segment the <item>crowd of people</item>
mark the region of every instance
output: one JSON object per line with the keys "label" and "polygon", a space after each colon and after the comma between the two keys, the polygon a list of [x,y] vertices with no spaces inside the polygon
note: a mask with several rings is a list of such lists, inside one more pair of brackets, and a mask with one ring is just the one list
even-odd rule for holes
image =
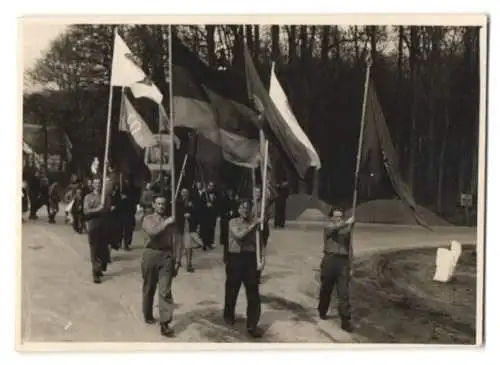
{"label": "crowd of people", "polygon": [[[226,269],[225,295],[223,317],[228,326],[234,324],[236,300],[242,284],[245,288],[247,299],[247,330],[249,335],[256,338],[263,335],[257,325],[260,317],[260,298],[259,289],[261,273],[265,264],[266,248],[270,233],[270,205],[283,202],[267,200],[263,205],[261,188],[257,186],[249,196],[239,196],[232,190],[218,191],[214,183],[195,182],[191,189],[183,188],[176,194],[173,206],[170,179],[168,174],[161,175],[154,181],[146,183],[143,189],[134,186],[129,178],[109,174],[104,191],[102,178],[98,175],[85,179],[72,176],[66,196],[69,201],[65,210],[65,223],[70,223],[77,234],[87,233],[90,249],[92,280],[99,285],[111,261],[111,249],[130,251],[136,222],[139,221],[146,236],[145,248],[142,255],[141,270],[143,281],[143,314],[145,322],[151,324],[155,322],[152,312],[154,295],[158,288],[160,330],[163,336],[171,337],[175,334],[170,326],[173,317],[172,281],[177,275],[185,259],[186,272],[193,273],[195,269],[195,249],[210,250],[215,248],[216,223],[219,219],[219,241],[223,248],[223,259]],[[326,319],[333,288],[336,284],[343,330],[351,331],[348,289],[352,251],[350,247],[350,234],[354,220],[344,220],[342,211],[331,209],[331,223],[324,231],[324,257],[321,264],[321,285],[318,312],[321,319]],[[46,204],[50,224],[55,222],[55,217],[59,209],[61,190],[56,182],[52,183],[43,175],[36,173],[23,182],[23,213],[30,211],[29,219],[36,220],[38,210]],[[283,211],[275,216],[275,227],[283,227],[285,219]],[[261,212],[262,205],[266,211]]]}

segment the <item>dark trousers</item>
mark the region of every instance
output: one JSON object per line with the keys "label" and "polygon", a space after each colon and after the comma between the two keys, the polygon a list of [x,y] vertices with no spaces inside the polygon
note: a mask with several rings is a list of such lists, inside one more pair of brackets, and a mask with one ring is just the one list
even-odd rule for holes
{"label": "dark trousers", "polygon": [[30,206],[30,213],[29,218],[33,218],[37,216],[37,212],[45,205],[47,210],[47,214],[50,215],[49,206],[47,199],[41,198],[37,196],[33,196],[29,198],[31,203]]}
{"label": "dark trousers", "polygon": [[72,226],[75,232],[80,233],[82,233],[84,229],[84,220],[83,213],[79,212],[73,212],[72,215],[73,219]]}
{"label": "dark trousers", "polygon": [[124,248],[129,248],[132,242],[133,234],[135,227],[135,215],[130,213],[123,215],[121,223],[122,237],[123,243],[122,243]]}
{"label": "dark trousers", "polygon": [[261,304],[258,281],[257,280],[257,269],[255,253],[247,252],[249,253],[229,253],[227,258],[226,267],[225,299],[224,310],[224,317],[230,319],[234,319],[235,315],[235,307],[242,282],[245,288],[247,300],[247,328],[252,329],[256,327],[260,318],[261,310]]}
{"label": "dark trousers", "polygon": [[92,267],[92,275],[94,279],[101,276],[103,271],[106,271],[110,256],[108,243],[104,238],[103,232],[100,230],[89,230],[88,237],[90,249],[90,255]]}
{"label": "dark trousers", "polygon": [[319,297],[318,312],[322,315],[326,315],[329,309],[333,288],[336,287],[337,300],[338,304],[338,312],[341,318],[346,319],[350,319],[351,315],[351,311],[349,299],[350,264],[348,256],[331,254],[325,254],[321,263],[321,285]]}
{"label": "dark trousers", "polygon": [[275,204],[275,219],[274,223],[275,227],[280,228],[284,228],[285,224],[286,208],[286,197],[278,197]]}
{"label": "dark trousers", "polygon": [[220,243],[223,247],[223,256],[224,262],[226,261],[228,252],[229,238],[229,220],[227,219],[221,219],[220,222]]}
{"label": "dark trousers", "polygon": [[214,219],[211,217],[205,217],[200,224],[200,235],[203,242],[204,248],[206,248],[210,246],[214,243],[216,219]]}
{"label": "dark trousers", "polygon": [[146,248],[143,253],[141,266],[143,282],[143,297],[142,306],[144,318],[147,319],[153,318],[153,303],[157,285],[159,290],[158,300],[160,323],[170,323],[172,320],[174,305],[172,294],[172,283],[174,266],[172,252],[155,250]]}

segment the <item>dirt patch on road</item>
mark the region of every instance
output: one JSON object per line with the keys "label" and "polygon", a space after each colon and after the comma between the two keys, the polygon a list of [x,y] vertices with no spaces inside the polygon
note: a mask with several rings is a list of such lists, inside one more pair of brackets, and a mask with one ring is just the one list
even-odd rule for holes
{"label": "dirt patch on road", "polygon": [[435,344],[474,344],[476,332],[476,259],[475,248],[465,248],[457,267],[456,275],[450,283],[439,283],[432,281],[435,268],[435,249],[421,249],[376,255],[368,259],[358,262],[355,266],[354,276],[351,286],[351,297],[353,308],[353,319],[357,327],[357,333],[376,343],[412,343]]}

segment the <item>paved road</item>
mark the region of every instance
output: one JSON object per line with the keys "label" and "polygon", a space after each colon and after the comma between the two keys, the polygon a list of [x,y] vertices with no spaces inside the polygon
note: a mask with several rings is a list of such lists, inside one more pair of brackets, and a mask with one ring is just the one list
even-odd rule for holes
{"label": "paved road", "polygon": [[[85,235],[76,235],[67,224],[49,225],[44,217],[37,221],[24,223],[22,233],[22,336],[25,341],[76,342],[164,342],[157,326],[148,326],[142,322],[140,294],[141,290],[140,259],[144,237],[141,232],[135,232],[132,252],[113,251],[113,261],[101,285],[96,285],[91,282],[88,244]],[[289,229],[273,230],[269,245],[268,258],[261,289],[263,302],[261,324],[266,331],[265,337],[258,341],[271,342],[356,342],[364,340],[340,330],[336,321],[316,321],[316,299],[311,293],[317,293],[318,285],[315,278],[321,255],[321,232]],[[197,272],[191,274],[182,270],[174,283],[174,298],[177,307],[173,324],[177,337],[168,341],[187,342],[241,342],[252,341],[244,333],[245,294],[242,288],[237,311],[242,320],[233,328],[227,327],[221,319],[224,283],[224,270],[221,258],[221,247],[209,252],[197,251],[194,263]],[[355,254],[360,255],[401,247],[444,246],[454,239],[464,243],[472,243],[476,240],[474,231],[461,229],[429,232],[417,227],[361,226],[355,232]]]}

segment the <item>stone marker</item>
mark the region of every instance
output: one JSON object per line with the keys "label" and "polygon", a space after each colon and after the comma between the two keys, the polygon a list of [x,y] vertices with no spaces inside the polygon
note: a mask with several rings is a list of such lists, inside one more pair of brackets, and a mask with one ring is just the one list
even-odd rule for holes
{"label": "stone marker", "polygon": [[453,276],[459,259],[461,255],[462,251],[462,245],[456,241],[452,241],[450,249],[442,248],[437,248],[436,261],[436,269],[435,274],[433,280],[440,282],[449,282]]}

